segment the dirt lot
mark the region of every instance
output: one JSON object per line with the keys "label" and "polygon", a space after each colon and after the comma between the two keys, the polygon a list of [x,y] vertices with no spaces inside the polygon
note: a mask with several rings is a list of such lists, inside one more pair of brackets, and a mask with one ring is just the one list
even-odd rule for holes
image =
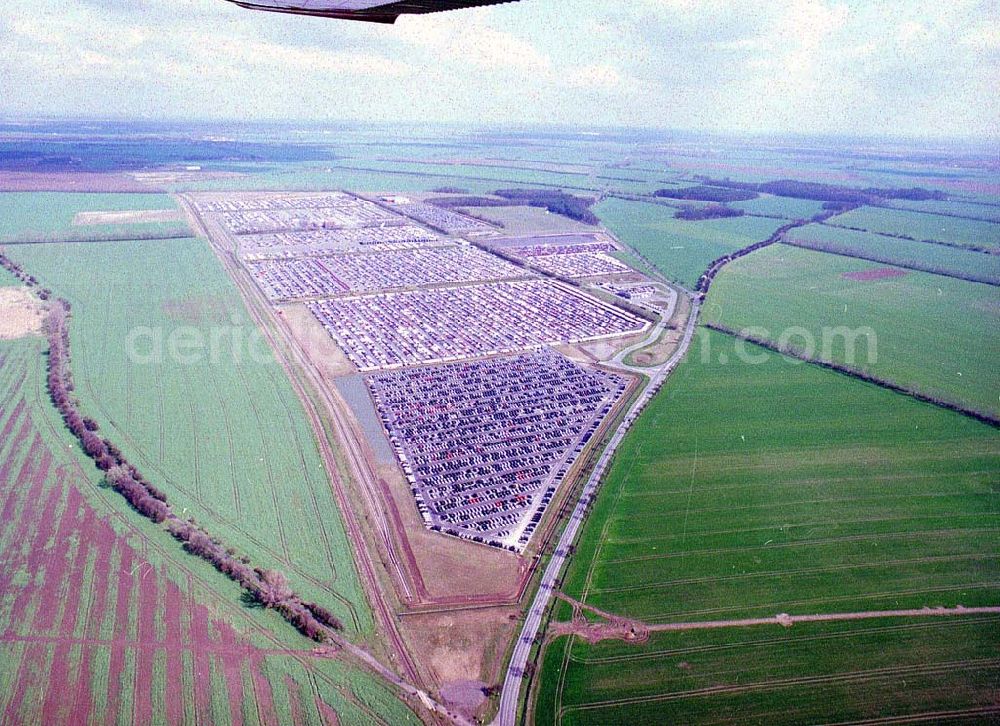
{"label": "dirt lot", "polygon": [[409,643],[431,670],[439,686],[440,696],[471,716],[484,700],[476,702],[475,686],[495,686],[502,680],[501,665],[502,656],[519,623],[514,619],[519,613],[518,608],[493,608],[488,610],[473,610],[405,616],[402,623]]}
{"label": "dirt lot", "polygon": [[391,503],[398,515],[425,589],[424,598],[432,603],[460,605],[477,602],[512,598],[517,594],[521,578],[527,569],[527,563],[515,554],[430,531],[423,524],[406,481],[396,465],[379,467],[378,473],[387,484],[391,497]]}
{"label": "dirt lot", "polygon": [[909,273],[905,270],[889,267],[883,267],[851,272],[842,273],[842,278],[857,281],[871,281],[904,276]]}
{"label": "dirt lot", "polygon": [[118,192],[149,192],[155,190],[151,186],[124,174],[75,172],[34,172],[4,171],[0,176],[0,191],[25,191]]}
{"label": "dirt lot", "polygon": [[357,369],[336,344],[304,303],[282,305],[277,307],[278,314],[286,319],[297,342],[319,369],[327,381],[337,377],[357,373]]}
{"label": "dirt lot", "polygon": [[45,311],[45,305],[26,288],[20,287],[0,287],[0,340],[9,340],[31,335],[41,334]]}
{"label": "dirt lot", "polygon": [[666,361],[675,350],[683,334],[683,330],[666,330],[655,344],[631,355],[631,362],[639,366],[651,366],[658,365]]}
{"label": "dirt lot", "polygon": [[79,226],[139,223],[166,222],[182,221],[184,217],[181,211],[174,209],[162,209],[159,210],[94,211],[85,211],[77,213],[73,220],[73,224]]}

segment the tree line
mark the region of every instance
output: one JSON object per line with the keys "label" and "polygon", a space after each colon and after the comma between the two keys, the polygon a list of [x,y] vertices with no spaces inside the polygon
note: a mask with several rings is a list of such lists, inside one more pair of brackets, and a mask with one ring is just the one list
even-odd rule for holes
{"label": "tree line", "polygon": [[507,189],[494,191],[494,195],[504,198],[523,205],[544,208],[551,213],[562,215],[570,219],[590,225],[598,225],[600,221],[590,208],[595,200],[590,198],[580,197],[566,193],[561,190],[545,189]]}
{"label": "tree line", "polygon": [[700,221],[713,219],[739,217],[745,215],[745,210],[726,206],[722,204],[710,204],[700,207],[686,206],[676,212],[674,218],[691,221]]}

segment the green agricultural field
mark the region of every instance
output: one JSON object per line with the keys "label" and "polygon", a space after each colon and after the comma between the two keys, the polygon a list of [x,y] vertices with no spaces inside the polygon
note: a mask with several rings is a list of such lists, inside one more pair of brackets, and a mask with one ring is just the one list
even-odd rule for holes
{"label": "green agricultural field", "polygon": [[625,243],[650,260],[666,277],[691,289],[713,260],[727,253],[766,239],[783,223],[778,220],[753,217],[744,217],[698,221],[679,220],[674,218],[675,209],[650,203],[627,201],[614,198],[602,202],[593,209],[608,228]]}
{"label": "green agricultural field", "polygon": [[293,389],[265,343],[255,338],[254,327],[231,280],[203,240],[188,240],[34,245],[12,248],[11,255],[73,306],[71,336],[73,367],[83,408],[170,499],[176,512],[190,514],[225,542],[250,555],[255,563],[287,572],[296,591],[335,610],[353,636],[371,634],[372,618],[354,566],[352,552],[312,432]]}
{"label": "green agricultural field", "polygon": [[818,224],[810,224],[790,231],[785,237],[797,244],[828,252],[860,257],[874,261],[892,263],[923,270],[987,281],[1000,282],[1000,256],[924,242],[919,242]]}
{"label": "green agricultural field", "polygon": [[573,232],[593,232],[596,228],[561,215],[552,213],[542,208],[521,206],[515,207],[471,207],[467,209],[475,216],[502,224],[504,235],[535,234],[551,234]]}
{"label": "green agricultural field", "polygon": [[174,231],[186,227],[184,222],[157,222],[93,225],[74,225],[73,220],[78,212],[176,209],[177,205],[170,196],[163,194],[81,193],[50,192],[0,192],[0,242],[29,238],[54,238],[92,236],[113,234]]}
{"label": "green agricultural field", "polygon": [[804,219],[810,219],[823,211],[823,203],[818,201],[780,197],[765,194],[756,199],[730,203],[728,206],[745,210],[747,213],[776,216],[791,220]]}
{"label": "green agricultural field", "polygon": [[829,219],[830,223],[867,230],[873,232],[907,236],[917,240],[933,240],[966,246],[977,246],[993,248],[1000,248],[1000,224],[912,211],[881,208],[862,207]]}
{"label": "green agricultural field", "polygon": [[[704,320],[739,329],[753,327],[767,329],[767,337],[776,339],[786,333],[793,344],[802,344],[803,338],[792,333],[805,330],[815,339],[816,356],[865,368],[873,374],[938,397],[984,411],[1000,412],[1000,373],[994,364],[998,354],[995,332],[1000,321],[996,287],[908,270],[903,276],[871,280],[847,279],[845,275],[878,268],[879,264],[777,244],[727,265],[715,280],[703,310]],[[854,329],[869,328],[877,337],[877,360],[869,360],[864,337],[859,340],[854,361],[849,360],[844,340],[830,335],[828,350],[824,351],[822,330],[842,326]]]}
{"label": "green agricultural field", "polygon": [[[341,724],[418,724],[417,717],[381,682],[338,661],[309,657],[312,645],[272,612],[242,606],[238,587],[201,560],[186,554],[161,528],[130,510],[120,497],[101,485],[101,476],[63,426],[45,391],[45,340],[35,337],[0,343],[0,545],[0,714],[10,723],[328,723],[335,712]],[[57,683],[59,688],[40,688],[39,683]]]}
{"label": "green agricultural field", "polygon": [[[643,414],[619,450],[583,530],[561,589],[594,607],[653,623],[661,623],[947,605],[997,605],[1000,600],[1000,538],[995,473],[1000,462],[1000,434],[984,424],[812,365],[798,363],[703,329],[689,356]],[[965,619],[882,619],[781,627],[763,626],[653,634],[645,644],[608,641],[592,646],[564,637],[545,648],[538,681],[536,724],[721,723],[735,718],[748,723],[834,722],[983,707],[995,702],[995,686],[1000,673],[1000,617],[979,616]],[[556,606],[554,619],[569,620],[569,605]],[[751,364],[741,350],[764,359]]]}
{"label": "green agricultural field", "polygon": [[1000,222],[1000,206],[993,204],[980,204],[952,199],[946,200],[928,200],[922,201],[900,200],[892,200],[889,205],[896,208],[933,214],[951,214]]}

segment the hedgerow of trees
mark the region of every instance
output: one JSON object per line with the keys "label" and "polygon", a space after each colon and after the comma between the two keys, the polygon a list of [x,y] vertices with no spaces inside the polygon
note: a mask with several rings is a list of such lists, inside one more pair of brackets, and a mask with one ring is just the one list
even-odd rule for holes
{"label": "hedgerow of trees", "polygon": [[948,196],[940,191],[916,187],[910,188],[858,188],[795,180],[779,180],[760,183],[739,182],[727,179],[723,180],[704,179],[707,185],[787,197],[827,202],[837,202],[853,204],[869,204],[888,199],[899,199],[915,201],[938,200],[945,200]]}

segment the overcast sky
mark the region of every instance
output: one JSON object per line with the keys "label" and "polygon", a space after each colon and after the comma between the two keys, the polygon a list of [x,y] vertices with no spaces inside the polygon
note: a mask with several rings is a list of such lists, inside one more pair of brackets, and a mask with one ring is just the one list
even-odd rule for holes
{"label": "overcast sky", "polygon": [[0,116],[75,115],[153,118],[224,118],[517,123],[550,122],[583,126],[639,126],[718,131],[878,134],[996,138],[1000,125],[1000,0],[528,0],[490,8],[401,18],[394,27],[245,11],[222,0],[4,0],[0,5]]}

